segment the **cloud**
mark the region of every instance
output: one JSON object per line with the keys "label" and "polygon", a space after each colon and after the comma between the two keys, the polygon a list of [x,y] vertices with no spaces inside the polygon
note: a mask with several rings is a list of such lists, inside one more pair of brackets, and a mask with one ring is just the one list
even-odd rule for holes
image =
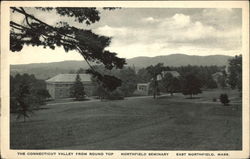
{"label": "cloud", "polygon": [[[107,49],[118,53],[118,56],[127,58],[139,56],[151,56],[164,55],[172,53],[181,53],[198,55],[219,54],[234,55],[240,53],[242,44],[241,38],[242,30],[242,15],[241,9],[222,8],[218,9],[214,8],[199,9],[195,8],[177,9],[172,8],[162,9],[131,9],[123,9],[112,12],[108,11],[102,14],[100,22],[91,25],[87,28],[98,34],[112,37],[111,44]],[[52,52],[46,50],[35,48],[30,49],[28,48],[24,48],[25,55],[15,55],[14,61],[25,61],[26,58],[33,62],[46,61],[53,61],[75,59],[81,59],[78,54],[72,53],[66,54],[63,49],[57,49]],[[50,24],[55,24],[55,22],[62,19],[77,27],[81,27],[86,29],[85,25],[76,23],[72,18],[59,17],[54,13],[50,14],[38,12],[40,13],[36,13],[38,17]],[[36,59],[29,59],[29,56],[36,51],[37,54]],[[17,20],[23,19],[23,17],[13,16],[14,14],[10,18]],[[47,19],[48,15],[53,15],[53,18]],[[45,52],[49,54],[41,54],[38,52]]]}
{"label": "cloud", "polygon": [[141,21],[147,23],[152,23],[159,22],[159,20],[152,17],[145,17],[147,18],[142,18]]}
{"label": "cloud", "polygon": [[[167,48],[173,49],[177,50],[186,47],[196,49],[194,48],[200,49],[199,50],[203,48],[205,50],[211,48],[221,50],[233,50],[241,48],[241,28],[227,29],[221,30],[217,28],[212,25],[205,24],[200,21],[195,21],[188,15],[177,13],[170,17],[161,18],[145,17],[141,19],[141,24],[143,25],[137,28],[135,27],[114,27],[106,25],[98,28],[95,31],[96,33],[113,37],[111,45],[109,49],[123,52],[127,51],[132,50],[132,52],[140,52],[146,55],[147,57],[150,52],[158,53],[167,51]],[[147,24],[147,26],[143,26]]]}
{"label": "cloud", "polygon": [[171,18],[173,19],[173,23],[177,26],[180,27],[184,27],[190,25],[190,16],[189,16],[182,14],[176,14]]}
{"label": "cloud", "polygon": [[123,36],[127,35],[128,31],[126,28],[118,27],[111,27],[107,25],[100,27],[94,30],[95,33],[107,36],[113,36],[111,37],[119,36]]}

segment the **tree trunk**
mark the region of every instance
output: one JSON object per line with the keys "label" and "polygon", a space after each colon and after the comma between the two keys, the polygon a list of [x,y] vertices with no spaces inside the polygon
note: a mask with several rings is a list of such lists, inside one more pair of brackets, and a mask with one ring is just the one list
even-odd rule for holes
{"label": "tree trunk", "polygon": [[153,97],[155,100],[156,96],[156,88],[157,90],[156,85],[156,80],[157,80],[155,76],[154,79],[154,86]]}

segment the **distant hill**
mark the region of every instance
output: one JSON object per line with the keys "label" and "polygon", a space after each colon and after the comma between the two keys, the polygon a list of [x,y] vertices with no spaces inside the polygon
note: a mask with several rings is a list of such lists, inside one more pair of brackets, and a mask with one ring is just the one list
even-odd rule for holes
{"label": "distant hill", "polygon": [[139,67],[139,68],[151,65],[154,65],[158,63],[164,63],[165,66],[179,66],[192,65],[205,66],[209,66],[213,65],[222,66],[227,65],[228,59],[232,58],[231,56],[219,55],[201,56],[197,56],[191,55],[193,56],[182,54],[173,54],[171,55],[164,56],[148,57],[138,57],[132,58],[127,60],[128,65],[131,66]]}
{"label": "distant hill", "polygon": [[[174,54],[170,55],[163,56],[149,57],[137,57],[129,59],[127,59],[127,64],[128,66],[132,66],[138,69],[159,63],[164,63],[165,66],[177,66],[194,65],[209,66],[213,65],[222,66],[227,65],[228,59],[233,58],[230,56],[219,55],[203,56],[193,56],[182,54]],[[33,74],[37,77],[35,78],[43,79],[47,79],[56,75],[60,73],[68,73],[71,71],[75,71],[79,69],[80,68],[87,69],[88,67],[87,63],[84,61],[63,61],[63,62],[41,63],[28,64],[20,65],[11,65],[11,74],[13,75],[17,73],[26,73]]]}

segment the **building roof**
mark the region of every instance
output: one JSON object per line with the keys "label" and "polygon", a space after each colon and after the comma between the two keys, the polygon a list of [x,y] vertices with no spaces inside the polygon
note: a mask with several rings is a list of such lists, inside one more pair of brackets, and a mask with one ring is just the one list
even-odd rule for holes
{"label": "building roof", "polygon": [[[59,74],[45,81],[48,83],[71,83],[75,82],[75,81],[77,74]],[[91,75],[87,74],[79,74],[80,78],[82,82],[91,82]]]}
{"label": "building roof", "polygon": [[147,82],[149,83],[139,83],[136,85],[141,86],[147,86],[151,83]]}
{"label": "building roof", "polygon": [[157,75],[157,80],[162,80],[162,79],[165,75],[169,73],[174,77],[178,77],[181,75],[176,71],[163,71],[161,74]]}

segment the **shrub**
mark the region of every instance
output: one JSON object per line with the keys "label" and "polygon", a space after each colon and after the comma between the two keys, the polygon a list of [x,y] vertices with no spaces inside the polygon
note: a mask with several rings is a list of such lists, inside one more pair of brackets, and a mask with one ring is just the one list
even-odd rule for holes
{"label": "shrub", "polygon": [[124,97],[123,93],[119,90],[114,90],[116,91],[111,92],[107,98],[107,99],[112,100],[123,100],[124,98]]}
{"label": "shrub", "polygon": [[223,105],[224,103],[224,106],[229,105],[230,100],[228,99],[228,95],[226,94],[221,94],[220,97],[220,101]]}
{"label": "shrub", "polygon": [[214,102],[218,101],[216,100],[218,99],[214,97],[212,100]]}

